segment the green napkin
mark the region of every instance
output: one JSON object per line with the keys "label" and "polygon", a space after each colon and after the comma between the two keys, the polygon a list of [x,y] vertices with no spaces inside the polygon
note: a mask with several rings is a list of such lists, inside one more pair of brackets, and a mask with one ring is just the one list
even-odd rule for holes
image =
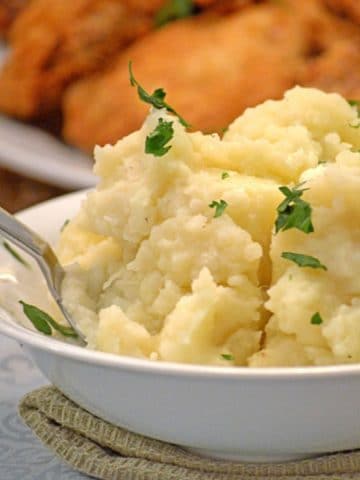
{"label": "green napkin", "polygon": [[22,419],[38,437],[44,445],[75,469],[98,479],[111,480],[275,480],[348,480],[353,479],[360,480],[360,451],[333,454],[305,460],[279,464],[251,464],[216,461],[191,454],[179,447],[135,434],[106,422],[87,412],[67,398],[56,388],[50,386],[38,389],[26,395],[19,404],[19,412]]}

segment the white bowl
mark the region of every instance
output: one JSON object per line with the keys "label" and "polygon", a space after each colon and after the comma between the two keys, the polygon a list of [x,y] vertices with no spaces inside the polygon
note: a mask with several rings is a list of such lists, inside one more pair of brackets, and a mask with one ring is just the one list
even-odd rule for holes
{"label": "white bowl", "polygon": [[[294,368],[272,368],[264,369],[229,367],[212,367],[154,362],[91,351],[50,338],[22,327],[6,314],[0,321],[0,332],[17,340],[31,356],[43,374],[67,396],[92,413],[108,421],[138,433],[177,444],[197,453],[218,458],[251,461],[280,461],[306,457],[324,453],[360,447],[360,365]],[[72,194],[30,209],[19,215],[20,219],[49,239],[54,241],[65,219],[72,216],[79,206],[83,194]]]}

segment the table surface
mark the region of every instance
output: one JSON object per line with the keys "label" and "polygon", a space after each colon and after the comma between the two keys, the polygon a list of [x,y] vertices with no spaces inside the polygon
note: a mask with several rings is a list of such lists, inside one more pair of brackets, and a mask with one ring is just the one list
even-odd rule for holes
{"label": "table surface", "polygon": [[0,168],[0,206],[13,213],[20,210],[62,194],[66,192],[60,188],[48,185],[19,175],[2,168]]}
{"label": "table surface", "polygon": [[48,450],[42,445],[27,427],[23,425],[17,413],[17,405],[23,395],[40,386],[48,383],[32,362],[22,351],[19,345],[14,341],[0,335],[0,476],[1,480],[85,480],[91,477],[73,471],[60,461]]}

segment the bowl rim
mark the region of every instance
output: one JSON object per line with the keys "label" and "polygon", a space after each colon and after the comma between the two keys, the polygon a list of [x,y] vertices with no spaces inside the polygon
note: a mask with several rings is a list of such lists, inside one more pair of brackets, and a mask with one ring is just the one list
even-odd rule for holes
{"label": "bowl rim", "polygon": [[88,349],[81,346],[68,343],[60,339],[46,336],[36,331],[31,330],[15,322],[9,313],[6,320],[0,313],[0,333],[15,340],[21,344],[62,357],[68,358],[92,365],[116,368],[129,371],[160,375],[205,378],[211,377],[217,380],[233,379],[252,380],[266,380],[270,381],[279,380],[318,380],[322,378],[332,378],[342,376],[360,376],[360,363],[319,366],[291,367],[257,367],[235,366],[217,366],[159,361],[114,354]]}

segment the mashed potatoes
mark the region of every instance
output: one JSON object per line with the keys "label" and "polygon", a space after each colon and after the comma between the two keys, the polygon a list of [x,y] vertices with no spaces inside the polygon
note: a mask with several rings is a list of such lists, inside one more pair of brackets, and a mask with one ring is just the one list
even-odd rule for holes
{"label": "mashed potatoes", "polygon": [[[280,101],[270,101],[247,111],[230,126],[223,139],[214,134],[188,133],[175,117],[160,110],[152,111],[141,129],[113,145],[95,149],[95,171],[101,180],[95,190],[89,193],[78,214],[63,231],[58,253],[67,270],[62,290],[66,306],[88,338],[89,347],[108,352],[158,360],[217,365],[279,366],[286,365],[314,365],[360,361],[360,132],[357,110],[337,94],[328,94],[312,89],[294,88]],[[285,199],[278,186],[287,185],[291,187],[304,181],[303,199],[311,205],[314,231],[308,234],[294,228],[274,234],[278,205]],[[160,119],[173,122],[174,133],[168,153],[160,157],[144,153],[145,140]],[[327,269],[302,267],[282,257],[282,252],[297,252],[318,258]],[[222,201],[227,206],[218,217],[209,204]],[[311,321],[316,313],[320,322]]]}

